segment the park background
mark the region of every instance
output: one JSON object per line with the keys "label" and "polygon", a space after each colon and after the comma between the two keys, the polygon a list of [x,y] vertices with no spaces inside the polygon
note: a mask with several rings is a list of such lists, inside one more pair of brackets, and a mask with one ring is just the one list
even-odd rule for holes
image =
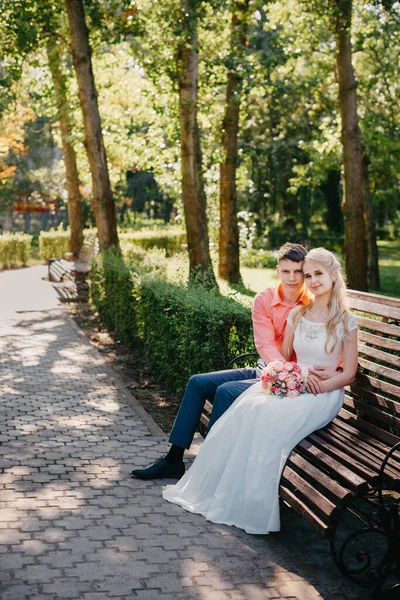
{"label": "park background", "polygon": [[92,302],[102,322],[120,342],[132,349],[143,347],[149,364],[174,392],[181,392],[189,374],[224,367],[233,354],[254,349],[249,308],[255,293],[275,283],[276,250],[284,241],[300,242],[309,247],[324,246],[339,254],[351,288],[396,296],[400,293],[400,109],[400,2],[334,0],[271,2],[251,0],[84,0],[2,0],[1,4],[0,121],[0,262],[4,268],[46,261],[70,251],[77,257],[85,234],[96,227],[101,253],[91,273]]}

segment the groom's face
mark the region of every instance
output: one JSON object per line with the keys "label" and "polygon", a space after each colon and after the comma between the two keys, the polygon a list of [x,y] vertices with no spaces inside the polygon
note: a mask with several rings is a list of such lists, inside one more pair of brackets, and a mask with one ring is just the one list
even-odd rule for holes
{"label": "groom's face", "polygon": [[290,260],[281,260],[277,267],[277,273],[280,280],[282,284],[283,290],[289,293],[300,293],[304,284],[304,277],[302,269],[303,262],[294,262]]}

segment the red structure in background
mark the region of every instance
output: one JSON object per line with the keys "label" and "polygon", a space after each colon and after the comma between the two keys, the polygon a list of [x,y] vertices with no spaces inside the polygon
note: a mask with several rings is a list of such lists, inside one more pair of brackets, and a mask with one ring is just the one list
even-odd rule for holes
{"label": "red structure in background", "polygon": [[52,198],[49,194],[41,194],[17,193],[15,196],[12,206],[12,211],[19,212],[44,213],[55,214],[59,212],[57,201]]}

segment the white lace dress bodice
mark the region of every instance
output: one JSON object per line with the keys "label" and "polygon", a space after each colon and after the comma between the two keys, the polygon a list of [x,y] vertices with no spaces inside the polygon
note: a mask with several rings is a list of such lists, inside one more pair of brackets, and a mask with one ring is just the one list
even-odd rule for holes
{"label": "white lace dress bodice", "polygon": [[[345,335],[345,331],[343,323],[339,323],[336,329],[337,338],[337,342],[332,352],[327,352],[325,346],[327,334],[326,324],[313,322],[303,316],[300,320],[295,330],[293,343],[298,363],[302,366],[310,368],[316,365],[331,367],[336,369],[340,362],[342,356],[343,342]],[[358,326],[354,315],[349,315],[348,328],[350,332]],[[288,322],[292,327],[293,324],[293,310],[289,315]],[[328,341],[328,349],[332,348],[332,343]]]}

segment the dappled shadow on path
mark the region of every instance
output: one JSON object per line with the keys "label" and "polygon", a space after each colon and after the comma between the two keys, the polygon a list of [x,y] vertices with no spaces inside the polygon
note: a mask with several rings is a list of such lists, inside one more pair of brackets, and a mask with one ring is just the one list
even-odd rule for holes
{"label": "dappled shadow on path", "polygon": [[161,496],[162,482],[149,482],[130,479],[132,467],[145,465],[165,453],[165,437],[155,437],[135,412],[101,357],[62,311],[27,314],[17,322],[3,323],[0,333],[0,439],[2,443],[0,462],[0,548],[2,552],[2,600],[37,600],[67,598],[164,598],[187,600],[253,599],[267,597],[297,597],[301,600],[361,598],[334,568],[327,546],[295,515],[285,509],[283,516],[284,531],[279,535],[251,536],[233,527],[217,526],[164,501]]}

